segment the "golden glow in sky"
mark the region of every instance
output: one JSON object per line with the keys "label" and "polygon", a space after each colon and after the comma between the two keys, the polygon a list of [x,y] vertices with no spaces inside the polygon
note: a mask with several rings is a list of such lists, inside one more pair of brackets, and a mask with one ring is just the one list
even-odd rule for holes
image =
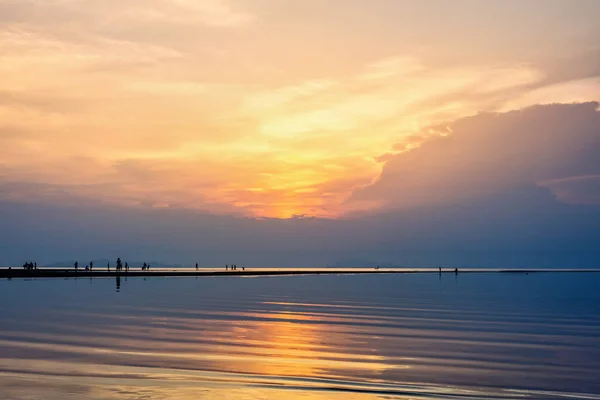
{"label": "golden glow in sky", "polygon": [[[499,111],[548,102],[598,100],[599,79],[565,75],[560,68],[572,58],[583,57],[593,50],[593,37],[598,28],[592,17],[599,3],[582,1],[577,11],[562,1],[526,3],[509,1],[493,7],[469,1],[423,5],[398,1],[281,2],[270,0],[164,0],[127,2],[83,0],[0,1],[0,180],[14,185],[2,194],[4,200],[94,201],[146,207],[181,207],[213,212],[286,218],[298,215],[333,217],[378,207],[377,202],[347,202],[353,191],[377,181],[386,156],[416,147],[419,138],[439,134],[438,126],[480,111]],[[531,20],[553,21],[569,12],[569,21],[549,29],[530,25]]]}

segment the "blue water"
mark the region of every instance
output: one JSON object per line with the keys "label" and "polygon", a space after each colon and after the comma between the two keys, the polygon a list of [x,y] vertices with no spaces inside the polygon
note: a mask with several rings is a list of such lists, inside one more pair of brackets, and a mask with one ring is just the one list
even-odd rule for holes
{"label": "blue water", "polygon": [[491,273],[487,274],[423,274],[260,277],[142,278],[116,279],[45,279],[0,281],[0,399],[353,399],[517,399],[600,398],[600,273],[554,273],[516,274]]}

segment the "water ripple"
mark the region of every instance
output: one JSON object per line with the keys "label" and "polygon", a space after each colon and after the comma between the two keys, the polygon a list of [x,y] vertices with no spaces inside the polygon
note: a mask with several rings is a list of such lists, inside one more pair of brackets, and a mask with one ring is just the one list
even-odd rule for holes
{"label": "water ripple", "polygon": [[[600,399],[600,385],[596,371],[600,370],[600,299],[598,278],[564,274],[554,280],[551,273],[529,277],[508,274],[470,276],[463,279],[439,279],[435,276],[309,276],[242,279],[237,278],[124,280],[117,294],[107,280],[0,282],[0,301],[13,306],[0,309],[0,388],[8,399],[48,398],[131,399],[203,398],[376,399]],[[560,291],[564,284],[578,287],[576,294]]]}

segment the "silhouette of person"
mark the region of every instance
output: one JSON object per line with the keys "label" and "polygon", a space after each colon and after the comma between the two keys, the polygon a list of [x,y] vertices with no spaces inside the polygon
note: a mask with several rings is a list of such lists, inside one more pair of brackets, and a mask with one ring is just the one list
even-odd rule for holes
{"label": "silhouette of person", "polygon": [[116,265],[117,263],[116,270],[119,271],[122,269],[122,262],[120,258],[120,256],[117,260]]}
{"label": "silhouette of person", "polygon": [[107,263],[107,271],[110,271],[110,263]]}
{"label": "silhouette of person", "polygon": [[125,271],[128,272],[129,268],[128,263],[127,261],[125,264]]}
{"label": "silhouette of person", "polygon": [[38,270],[37,269],[37,262],[35,262],[34,265],[34,269]]}
{"label": "silhouette of person", "polygon": [[198,263],[195,264],[195,269],[198,270]]}
{"label": "silhouette of person", "polygon": [[142,268],[142,270],[146,270],[147,269],[147,265],[144,261]]}
{"label": "silhouette of person", "polygon": [[146,268],[148,271],[150,268],[150,264],[148,264]]}
{"label": "silhouette of person", "polygon": [[455,268],[455,271],[454,271],[456,275],[458,272],[458,268]]}
{"label": "silhouette of person", "polygon": [[228,265],[225,266],[226,272],[228,269]]}
{"label": "silhouette of person", "polygon": [[89,271],[89,265],[86,265],[85,270],[85,271]]}
{"label": "silhouette of person", "polygon": [[93,268],[93,261],[90,261],[90,265],[89,263],[90,267],[90,270],[94,269]]}
{"label": "silhouette of person", "polygon": [[77,272],[78,268],[78,263],[79,262],[75,261],[74,266],[74,267]]}

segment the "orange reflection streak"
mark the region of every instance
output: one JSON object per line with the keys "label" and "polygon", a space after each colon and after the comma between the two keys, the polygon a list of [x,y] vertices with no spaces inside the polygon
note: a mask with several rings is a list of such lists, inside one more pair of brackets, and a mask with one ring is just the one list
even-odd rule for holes
{"label": "orange reflection streak", "polygon": [[[322,377],[343,371],[364,371],[370,374],[390,368],[383,357],[374,354],[352,352],[351,333],[340,325],[329,325],[336,321],[345,321],[347,316],[323,315],[288,312],[274,313],[255,312],[230,315],[243,320],[225,320],[200,318],[153,318],[144,337],[138,337],[140,319],[133,325],[116,325],[109,329],[96,329],[92,332],[57,336],[47,333],[23,333],[11,340],[0,340],[0,344],[10,345],[33,351],[63,352],[84,355],[89,358],[110,364],[115,357],[125,357],[138,365],[178,366],[193,369],[247,373],[268,376]],[[87,338],[90,334],[108,339],[93,347],[89,345]]]}
{"label": "orange reflection streak", "polygon": [[[30,360],[0,359],[0,383],[7,398],[42,398],[50,400],[61,400],[67,398],[111,399],[137,399],[141,398],[162,399],[170,398],[186,400],[199,399],[217,400],[230,398],[241,399],[274,398],[321,400],[329,399],[352,400],[373,400],[378,398],[376,394],[362,393],[340,393],[310,389],[323,387],[319,382],[302,382],[304,389],[289,390],[286,386],[295,387],[299,382],[251,375],[233,374],[215,372],[160,368],[113,366],[108,370],[105,366],[79,362],[36,360],[34,365]],[[16,372],[7,373],[6,368]]]}
{"label": "orange reflection streak", "polygon": [[[199,381],[208,399],[219,399],[236,391],[241,398],[273,392],[273,396],[289,398],[318,399],[337,398],[333,395],[310,390],[331,383],[319,383],[325,378],[364,376],[385,370],[392,367],[384,362],[384,358],[373,354],[352,354],[351,332],[346,332],[346,328],[329,324],[346,316],[285,312],[260,312],[218,312],[223,319],[157,317],[148,318],[122,318],[124,325],[114,324],[109,328],[98,327],[91,331],[86,328],[67,334],[57,335],[43,332],[20,332],[11,339],[0,340],[0,344],[44,358],[34,361],[28,360],[18,361],[0,358],[0,370],[14,370],[16,374],[23,374],[34,376],[40,387],[55,387],[56,392],[80,390],[72,385],[90,385],[88,390],[104,398],[113,398],[107,394],[116,384],[126,392],[139,393],[140,389],[153,396],[167,395],[172,398],[197,398]],[[356,393],[341,395],[339,399],[370,399],[372,395]],[[53,360],[55,354],[70,354],[77,362]],[[307,388],[301,391],[282,389],[287,385],[294,387],[300,384]],[[92,345],[89,340],[91,336],[106,338]],[[267,388],[254,388],[253,384],[267,384]],[[303,379],[297,382],[287,380],[296,377]],[[144,335],[140,337],[140,326],[144,326]]]}

